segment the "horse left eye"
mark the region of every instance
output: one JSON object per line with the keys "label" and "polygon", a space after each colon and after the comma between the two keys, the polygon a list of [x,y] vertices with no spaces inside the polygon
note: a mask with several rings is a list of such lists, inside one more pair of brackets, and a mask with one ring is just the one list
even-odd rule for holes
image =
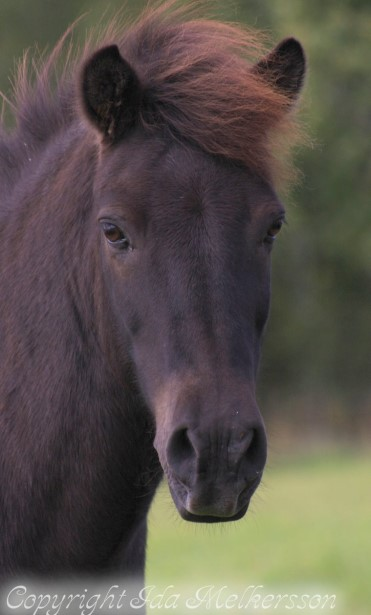
{"label": "horse left eye", "polygon": [[283,223],[283,220],[277,220],[272,224],[268,230],[265,240],[269,243],[274,241],[274,240],[280,231],[282,227]]}
{"label": "horse left eye", "polygon": [[116,225],[112,223],[108,222],[102,222],[102,228],[103,232],[109,244],[113,245],[122,249],[126,249],[130,247],[129,241],[121,229]]}

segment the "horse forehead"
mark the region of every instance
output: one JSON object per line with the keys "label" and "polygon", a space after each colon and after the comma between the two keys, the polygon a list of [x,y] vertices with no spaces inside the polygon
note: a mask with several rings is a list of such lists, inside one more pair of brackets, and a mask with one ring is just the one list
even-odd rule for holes
{"label": "horse forehead", "polygon": [[202,234],[202,228],[210,240],[213,235],[218,236],[218,241],[228,241],[232,235],[244,237],[247,225],[255,226],[267,214],[267,210],[280,208],[280,204],[270,185],[247,169],[229,161],[196,151],[191,148],[187,151],[177,151],[175,155],[170,152],[162,161],[160,176],[154,186],[153,197],[148,203],[152,219],[164,226],[171,224],[185,226],[189,223],[189,231],[197,229],[198,234]]}
{"label": "horse forehead", "polygon": [[159,140],[141,138],[128,143],[118,149],[104,171],[104,187],[108,187],[109,199],[121,203],[128,213],[144,214],[147,221],[151,219],[169,223],[189,219],[201,213],[216,221],[221,218],[227,225],[229,221],[233,225],[248,217],[251,205],[256,209],[266,198],[266,186],[247,169],[204,152],[195,147],[174,143],[165,143]]}
{"label": "horse forehead", "polygon": [[247,169],[240,167],[225,159],[208,154],[192,146],[184,147],[175,144],[164,154],[161,161],[162,183],[169,189],[169,196],[187,196],[195,202],[200,201],[207,202],[208,197],[215,199],[218,194],[225,198],[230,191],[236,198],[237,194],[245,201],[251,177]]}

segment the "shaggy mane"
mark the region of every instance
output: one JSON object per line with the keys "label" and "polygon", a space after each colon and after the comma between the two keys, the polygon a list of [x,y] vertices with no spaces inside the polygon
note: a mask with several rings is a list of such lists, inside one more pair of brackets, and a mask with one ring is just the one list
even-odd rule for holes
{"label": "shaggy mane", "polygon": [[289,99],[250,69],[266,52],[262,35],[233,24],[223,24],[211,19],[198,18],[199,14],[194,4],[179,6],[179,0],[171,0],[144,11],[137,21],[124,28],[111,25],[93,42],[93,35],[80,53],[66,42],[72,28],[66,33],[48,58],[42,59],[30,69],[27,55],[20,65],[14,87],[12,110],[16,125],[11,135],[6,135],[4,127],[0,136],[0,157],[10,168],[14,158],[19,166],[21,152],[25,159],[58,133],[81,118],[77,93],[81,66],[97,47],[114,43],[118,45],[123,56],[133,67],[141,82],[146,103],[141,112],[139,121],[149,130],[164,129],[175,138],[193,142],[207,152],[236,161],[275,181],[294,177],[293,166],[285,164],[288,150],[296,143],[299,134],[294,113],[288,111]]}

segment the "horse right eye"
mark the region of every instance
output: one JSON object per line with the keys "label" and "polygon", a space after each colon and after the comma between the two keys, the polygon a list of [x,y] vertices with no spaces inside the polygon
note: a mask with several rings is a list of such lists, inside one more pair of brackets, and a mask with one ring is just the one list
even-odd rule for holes
{"label": "horse right eye", "polygon": [[103,232],[109,244],[115,247],[122,249],[130,249],[130,243],[128,239],[120,228],[116,225],[112,223],[105,221],[101,223]]}

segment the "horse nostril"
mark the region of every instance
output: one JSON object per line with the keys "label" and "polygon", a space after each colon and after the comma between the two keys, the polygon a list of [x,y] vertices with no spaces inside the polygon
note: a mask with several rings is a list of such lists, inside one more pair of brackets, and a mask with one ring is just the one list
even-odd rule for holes
{"label": "horse nostril", "polygon": [[195,460],[196,456],[195,450],[189,438],[187,428],[181,428],[174,432],[170,438],[167,449],[167,461],[180,480],[185,481],[190,470],[190,463]]}
{"label": "horse nostril", "polygon": [[240,437],[239,448],[240,453],[244,461],[246,469],[250,478],[255,479],[257,475],[261,474],[266,461],[266,453],[267,449],[265,432],[264,428],[255,428],[249,430]]}
{"label": "horse nostril", "polygon": [[255,429],[250,429],[252,430],[247,431],[247,433],[243,432],[240,434],[240,441],[241,449],[245,452],[247,452],[251,450],[251,448],[252,444],[255,439]]}

